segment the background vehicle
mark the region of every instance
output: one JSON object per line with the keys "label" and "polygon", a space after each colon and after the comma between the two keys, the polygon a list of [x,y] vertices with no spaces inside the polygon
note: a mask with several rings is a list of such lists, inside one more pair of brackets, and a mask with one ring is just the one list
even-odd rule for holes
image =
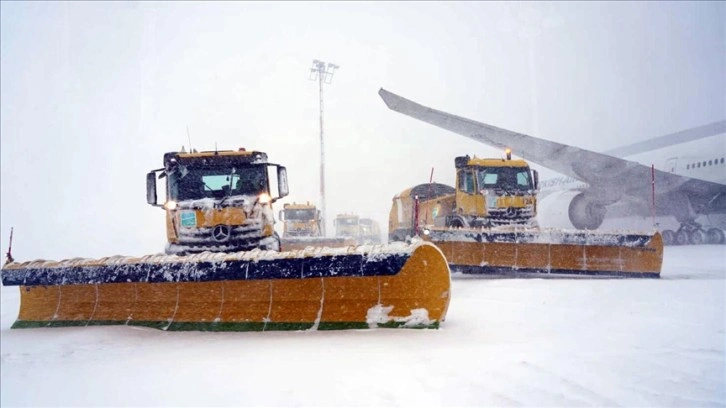
{"label": "background vehicle", "polygon": [[335,236],[341,238],[351,238],[357,240],[360,235],[360,217],[355,214],[338,214],[334,220],[335,231]]}
{"label": "background vehicle", "polygon": [[284,226],[283,237],[281,242],[282,250],[288,251],[289,250],[304,249],[310,247],[335,247],[352,246],[356,245],[357,241],[350,237],[343,237],[327,238],[322,235],[320,210],[314,205],[309,202],[302,204],[295,203],[289,204],[285,204],[279,215],[279,219],[283,222]]}
{"label": "background vehicle", "polygon": [[363,244],[375,244],[381,242],[380,228],[378,222],[372,219],[368,218],[361,218],[359,222],[360,226],[360,231],[359,242]]}
{"label": "background vehicle", "polygon": [[[445,227],[488,227],[502,225],[511,225],[536,226],[536,195],[538,175],[536,170],[530,170],[528,163],[523,160],[512,160],[508,152],[506,159],[488,159],[464,156],[455,158],[456,178],[456,188],[447,185],[436,183],[423,184],[405,190],[394,197],[389,219],[389,241],[401,241],[416,235],[415,224]],[[418,214],[413,213],[418,199]]]}
{"label": "background vehicle", "polygon": [[507,152],[507,159],[472,159],[467,156],[456,158],[457,188],[437,183],[421,184],[405,190],[394,197],[389,217],[389,241],[409,241],[417,237],[433,243],[442,250],[452,270],[465,273],[518,275],[531,274],[598,275],[604,276],[659,277],[662,264],[663,243],[659,233],[609,232],[582,232],[550,229],[542,230],[537,227],[536,212],[537,171],[531,171],[524,160],[510,160]]}
{"label": "background vehicle", "polygon": [[321,236],[320,219],[320,212],[315,205],[308,203],[303,204],[293,203],[284,205],[283,210],[280,210],[278,218],[283,223],[284,229],[283,238],[298,237],[317,237]]}

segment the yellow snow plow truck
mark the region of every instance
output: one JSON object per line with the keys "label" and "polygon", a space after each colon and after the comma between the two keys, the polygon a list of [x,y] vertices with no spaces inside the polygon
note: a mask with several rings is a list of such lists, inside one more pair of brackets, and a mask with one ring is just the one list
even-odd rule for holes
{"label": "yellow snow plow truck", "polygon": [[457,183],[456,188],[437,183],[426,184],[412,193],[411,189],[403,192],[394,199],[394,205],[389,216],[389,241],[402,241],[414,235],[412,198],[419,196],[418,210],[421,214],[422,225],[432,225],[440,227],[489,227],[503,225],[512,225],[535,226],[536,207],[537,171],[530,170],[528,163],[523,160],[511,160],[511,153],[507,151],[507,159],[485,159],[467,156],[456,157],[455,162]]}
{"label": "yellow snow plow truck", "polygon": [[[168,240],[165,254],[130,257],[116,256],[97,259],[15,262],[10,255],[1,272],[3,285],[19,286],[21,295],[19,316],[12,328],[105,325],[135,325],[171,330],[239,331],[350,329],[386,327],[435,328],[444,320],[449,302],[450,273],[446,260],[438,248],[429,243],[319,248],[282,252],[275,232],[272,203],[288,193],[286,168],[268,162],[266,153],[241,149],[237,151],[173,152],[164,154],[163,167],[147,174],[147,202],[165,209]],[[157,201],[157,179],[165,179],[166,200],[162,204]],[[276,179],[277,194],[273,197],[270,189],[271,179]]]}
{"label": "yellow snow plow truck", "polygon": [[335,232],[335,236],[341,238],[349,238],[354,240],[357,242],[360,235],[360,218],[358,215],[350,213],[346,213],[344,214],[338,214],[334,220]]}
{"label": "yellow snow plow truck", "polygon": [[279,219],[283,222],[284,228],[283,238],[290,237],[322,237],[320,213],[316,206],[308,202],[304,204],[293,203],[284,205],[283,210],[280,210]]}
{"label": "yellow snow plow truck", "polygon": [[363,244],[373,244],[381,242],[380,228],[378,222],[372,219],[368,218],[360,218],[359,222],[360,228],[360,235],[359,242]]}
{"label": "yellow snow plow truck", "polygon": [[321,225],[321,215],[319,210],[311,202],[298,204],[298,203],[285,204],[282,210],[280,210],[278,217],[283,224],[283,235],[281,243],[282,249],[286,251],[298,249],[304,249],[310,246],[319,247],[339,247],[352,245],[356,245],[356,241],[350,238],[327,238],[323,236]]}
{"label": "yellow snow plow truck", "polygon": [[375,244],[381,242],[380,235],[380,228],[378,224],[375,220],[368,218],[362,218],[356,214],[348,213],[343,214],[338,214],[334,220],[334,224],[336,228],[336,237],[343,239],[351,240],[360,244]]}
{"label": "yellow snow plow truck", "polygon": [[662,264],[663,245],[660,233],[578,231],[569,231],[537,228],[536,219],[537,171],[531,171],[524,160],[511,160],[507,151],[507,159],[478,159],[467,156],[455,158],[456,188],[440,183],[421,184],[405,190],[394,197],[389,217],[389,241],[409,241],[412,237],[419,236],[439,247],[446,257],[451,270],[464,273],[517,275],[550,274],[637,277],[659,277]]}

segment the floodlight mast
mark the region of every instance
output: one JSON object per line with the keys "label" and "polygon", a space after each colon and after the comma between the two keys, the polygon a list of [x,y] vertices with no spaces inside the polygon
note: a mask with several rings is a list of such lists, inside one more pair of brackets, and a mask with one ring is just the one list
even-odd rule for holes
{"label": "floodlight mast", "polygon": [[312,80],[318,80],[319,84],[319,109],[320,113],[319,117],[320,129],[320,184],[321,206],[321,232],[322,236],[326,236],[326,226],[325,184],[324,159],[324,137],[323,114],[323,84],[331,84],[334,71],[340,67],[332,63],[328,63],[315,59],[312,66],[309,79]]}

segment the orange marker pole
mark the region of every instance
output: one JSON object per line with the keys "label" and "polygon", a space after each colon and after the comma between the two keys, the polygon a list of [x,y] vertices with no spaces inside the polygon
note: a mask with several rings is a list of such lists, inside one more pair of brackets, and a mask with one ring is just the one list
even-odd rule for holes
{"label": "orange marker pole", "polygon": [[651,183],[652,197],[651,202],[652,200],[651,210],[651,214],[653,218],[653,225],[655,228],[655,165],[651,164],[650,167],[650,175]]}
{"label": "orange marker pole", "polygon": [[11,231],[10,235],[9,246],[8,250],[6,254],[6,263],[9,263],[14,261],[14,259],[11,254],[12,243],[13,233],[13,229],[11,226]]}

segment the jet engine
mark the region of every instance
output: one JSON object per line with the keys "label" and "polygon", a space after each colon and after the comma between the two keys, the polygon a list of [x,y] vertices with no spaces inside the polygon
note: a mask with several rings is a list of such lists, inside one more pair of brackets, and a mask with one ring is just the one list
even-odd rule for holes
{"label": "jet engine", "polygon": [[578,229],[596,229],[603,223],[606,213],[606,209],[605,205],[594,200],[583,192],[581,192],[574,197],[570,203],[568,211],[569,218],[573,226]]}

